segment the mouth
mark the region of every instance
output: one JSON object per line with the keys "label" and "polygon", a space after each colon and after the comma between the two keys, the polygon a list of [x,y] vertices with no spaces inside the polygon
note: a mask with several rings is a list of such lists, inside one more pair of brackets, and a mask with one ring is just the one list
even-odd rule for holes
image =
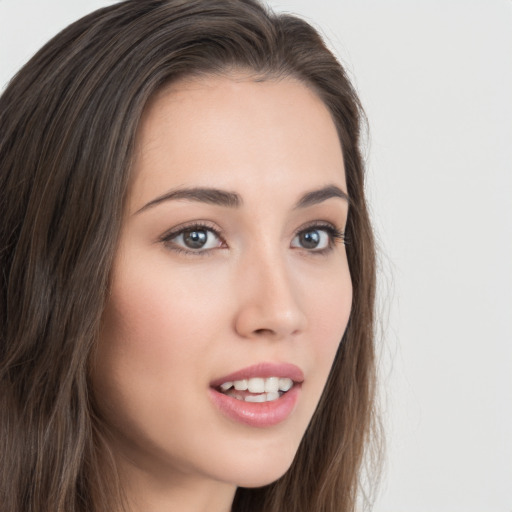
{"label": "mouth", "polygon": [[213,401],[223,414],[232,420],[251,426],[262,427],[271,426],[281,422],[288,418],[293,411],[298,400],[304,376],[301,370],[297,366],[286,363],[277,364],[271,363],[264,363],[249,367],[218,379],[210,384],[210,395]]}
{"label": "mouth", "polygon": [[290,390],[294,385],[294,381],[287,377],[279,377],[274,376],[266,378],[260,377],[223,382],[216,390],[225,395],[233,398],[237,400],[254,403],[258,403],[271,402],[279,399],[282,395]]}

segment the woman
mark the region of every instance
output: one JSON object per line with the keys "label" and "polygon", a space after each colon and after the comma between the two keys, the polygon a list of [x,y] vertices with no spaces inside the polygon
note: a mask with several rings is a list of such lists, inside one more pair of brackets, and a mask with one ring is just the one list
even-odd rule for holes
{"label": "woman", "polygon": [[373,301],[375,273],[372,234],[365,203],[359,139],[361,108],[345,73],[311,27],[295,17],[272,15],[254,0],[130,0],[93,12],[55,37],[14,77],[0,100],[1,315],[0,378],[2,455],[0,509],[12,512],[132,510],[287,511],[354,511],[362,461],[373,423],[374,403]]}

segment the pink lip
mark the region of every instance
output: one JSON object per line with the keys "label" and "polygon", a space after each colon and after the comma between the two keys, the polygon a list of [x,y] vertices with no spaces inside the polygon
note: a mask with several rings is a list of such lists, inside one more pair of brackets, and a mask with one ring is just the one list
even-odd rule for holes
{"label": "pink lip", "polygon": [[[304,380],[303,372],[297,366],[286,363],[262,363],[235,372],[213,381],[209,390],[209,395],[213,402],[224,415],[237,422],[254,427],[269,427],[282,422],[292,413],[299,398],[301,390],[301,384]],[[273,401],[260,403],[245,402],[223,394],[216,389],[223,383],[255,377],[274,377],[291,378],[295,383],[293,387],[278,399]]]}

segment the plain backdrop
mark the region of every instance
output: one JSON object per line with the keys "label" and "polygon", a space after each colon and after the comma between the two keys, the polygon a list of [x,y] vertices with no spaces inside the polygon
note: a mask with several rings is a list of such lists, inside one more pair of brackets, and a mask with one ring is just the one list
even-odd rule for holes
{"label": "plain backdrop", "polygon": [[[388,439],[387,461],[375,512],[512,512],[512,0],[272,0],[271,5],[278,10],[297,13],[319,27],[327,41],[349,71],[360,94],[369,119],[370,133],[366,151],[368,160],[368,191],[380,249],[380,287],[379,316],[382,320],[382,332],[378,340],[384,420]],[[96,0],[0,0],[0,88],[46,40],[73,20],[111,2]]]}

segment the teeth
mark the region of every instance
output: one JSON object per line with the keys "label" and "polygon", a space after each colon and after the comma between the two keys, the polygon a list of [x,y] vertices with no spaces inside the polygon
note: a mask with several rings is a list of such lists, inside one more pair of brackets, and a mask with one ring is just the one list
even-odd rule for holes
{"label": "teeth", "polygon": [[248,402],[252,402],[256,403],[265,402],[267,401],[267,398],[265,394],[261,394],[257,395],[251,396],[250,395],[245,397],[245,401]]}
{"label": "teeth", "polygon": [[272,401],[277,400],[282,394],[282,392],[272,392],[253,395],[242,396],[237,394],[235,391],[231,391],[226,394],[238,400],[248,402],[256,403],[260,403]]}
{"label": "teeth", "polygon": [[289,390],[293,386],[293,382],[291,379],[287,378],[280,378],[279,381],[279,388],[280,390],[285,392]]}
{"label": "teeth", "polygon": [[252,393],[262,393],[273,394],[270,396],[274,396],[273,393],[285,392],[289,390],[293,387],[293,381],[289,378],[268,377],[270,378],[254,378],[232,381],[228,381],[220,385],[220,391],[225,392],[234,387],[235,390],[240,391],[248,391]]}
{"label": "teeth", "polygon": [[223,383],[220,387],[222,391],[226,391],[232,387],[233,386],[233,382],[225,382],[227,383]]}
{"label": "teeth", "polygon": [[248,380],[248,390],[252,393],[261,393],[265,392],[265,379],[261,378],[252,378]]}
{"label": "teeth", "polygon": [[278,392],[279,390],[279,378],[275,377],[271,377],[267,379],[266,378],[264,385],[264,391],[268,393],[269,392]]}
{"label": "teeth", "polygon": [[247,390],[248,388],[248,383],[246,379],[241,380],[235,381],[234,382],[234,388],[237,390]]}
{"label": "teeth", "polygon": [[268,401],[272,401],[276,400],[283,394],[277,391],[275,392],[268,392],[266,395],[267,402]]}

